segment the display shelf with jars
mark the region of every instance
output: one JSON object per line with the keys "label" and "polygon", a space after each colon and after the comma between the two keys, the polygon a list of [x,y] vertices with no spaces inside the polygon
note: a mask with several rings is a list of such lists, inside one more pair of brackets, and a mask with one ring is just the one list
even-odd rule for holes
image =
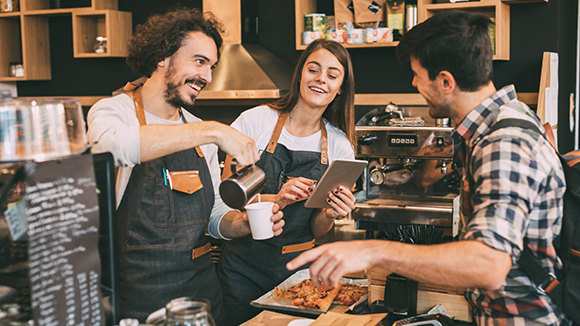
{"label": "display shelf with jars", "polygon": [[[419,23],[427,19],[440,11],[455,9],[475,13],[479,13],[487,15],[494,21],[495,25],[490,32],[494,49],[494,60],[510,60],[510,5],[515,4],[548,2],[548,0],[490,0],[464,1],[441,3],[445,0],[416,0],[417,4],[417,22]],[[322,2],[319,0],[295,0],[296,49],[301,50],[307,48],[303,43],[303,34],[305,30],[304,16],[308,14],[317,13],[318,5]],[[376,43],[342,44],[347,48],[395,47],[399,42],[387,42],[385,43]]]}
{"label": "display shelf with jars", "polygon": [[[318,13],[317,0],[295,0],[295,23],[296,45],[296,50],[301,50],[306,49],[307,45],[304,44],[303,39],[303,35],[305,31],[305,15],[314,13]],[[386,47],[393,47],[397,46],[399,42],[386,42],[382,43],[343,43],[344,48],[363,48]]]}
{"label": "display shelf with jars", "polygon": [[[49,27],[49,16],[73,15],[73,54],[75,58],[114,57],[125,57],[126,44],[131,35],[132,29],[132,17],[130,12],[123,12],[116,10],[118,5],[117,0],[25,0],[11,1],[16,4],[12,6],[10,10],[0,10],[0,77],[0,81],[47,80],[51,79]],[[12,76],[12,66],[17,63],[21,64],[22,77]],[[0,0],[2,4],[8,0]]]}

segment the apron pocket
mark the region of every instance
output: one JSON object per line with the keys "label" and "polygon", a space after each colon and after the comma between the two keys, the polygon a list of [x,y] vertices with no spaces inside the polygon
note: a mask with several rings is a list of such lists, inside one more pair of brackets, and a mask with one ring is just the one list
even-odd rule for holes
{"label": "apron pocket", "polygon": [[[155,226],[159,228],[173,228],[191,225],[207,223],[207,218],[201,217],[196,207],[200,207],[198,201],[203,201],[205,198],[196,194],[191,195],[181,192],[171,190],[169,186],[165,186],[163,178],[155,178],[154,190],[155,220]],[[186,206],[188,213],[184,212]]]}
{"label": "apron pocket", "polygon": [[203,185],[199,176],[199,171],[195,170],[189,171],[181,171],[169,172],[170,177],[173,189],[174,190],[188,194],[192,194],[197,191],[203,188]]}

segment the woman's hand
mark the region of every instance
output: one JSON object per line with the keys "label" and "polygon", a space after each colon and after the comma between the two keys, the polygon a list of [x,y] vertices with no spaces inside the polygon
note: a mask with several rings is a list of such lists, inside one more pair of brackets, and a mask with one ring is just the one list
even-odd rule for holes
{"label": "woman's hand", "polygon": [[356,199],[350,190],[345,188],[341,186],[330,193],[327,199],[327,203],[332,207],[332,209],[326,208],[325,213],[328,218],[335,219],[339,217],[345,216],[350,213],[355,206]]}
{"label": "woman's hand", "polygon": [[315,181],[313,180],[302,177],[298,177],[289,179],[281,188],[279,192],[276,197],[276,202],[279,206],[281,210],[288,205],[292,204],[298,201],[309,197],[312,192]]}
{"label": "woman's hand", "polygon": [[[273,214],[270,218],[270,219],[273,223],[273,225],[272,229],[274,233],[274,236],[279,236],[283,231],[283,226],[285,225],[285,221],[283,219],[283,213],[279,206],[275,203],[274,204],[272,208],[272,214]],[[247,223],[249,229],[249,220],[248,215],[247,213],[243,213],[243,217],[242,215],[243,220]]]}

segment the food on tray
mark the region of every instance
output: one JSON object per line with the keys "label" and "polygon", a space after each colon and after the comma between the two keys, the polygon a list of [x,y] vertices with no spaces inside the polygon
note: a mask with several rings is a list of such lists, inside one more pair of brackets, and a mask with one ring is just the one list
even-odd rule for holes
{"label": "food on tray", "polygon": [[360,285],[340,282],[338,288],[329,289],[323,285],[319,288],[315,286],[310,279],[305,279],[300,282],[291,286],[286,289],[276,287],[274,290],[277,296],[286,299],[292,299],[291,304],[296,307],[326,311],[328,310],[331,304],[347,305],[349,306],[355,303],[364,295],[368,293],[368,288]]}
{"label": "food on tray", "polygon": [[323,285],[319,287],[315,287],[311,282],[304,282],[304,284],[296,294],[291,304],[298,307],[313,309],[319,309],[326,312],[331,305],[334,299],[337,295],[340,289],[340,285],[334,288],[330,289]]}
{"label": "food on tray", "polygon": [[334,300],[334,302],[340,304],[349,306],[355,303],[364,295],[368,293],[368,287],[364,287],[359,285],[347,283],[342,283],[340,290]]}
{"label": "food on tray", "polygon": [[293,299],[300,290],[305,287],[312,288],[314,287],[310,279],[306,279],[294,285],[293,285],[286,290],[275,287],[274,292],[278,295],[283,297],[287,299]]}

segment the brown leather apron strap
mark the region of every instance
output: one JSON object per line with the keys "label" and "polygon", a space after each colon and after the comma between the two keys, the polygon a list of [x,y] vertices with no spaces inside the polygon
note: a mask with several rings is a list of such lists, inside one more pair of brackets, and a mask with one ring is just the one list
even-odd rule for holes
{"label": "brown leather apron strap", "polygon": [[[141,126],[146,125],[147,125],[144,108],[141,91],[141,87],[138,87],[134,89],[133,94],[133,98],[135,105],[137,117]],[[124,87],[126,88],[130,86],[135,86],[129,83]]]}
{"label": "brown leather apron strap", "polygon": [[275,128],[268,145],[266,149],[266,151],[270,153],[274,153],[278,140],[283,128],[286,119],[287,113],[288,112],[282,112],[281,114],[280,112]]}
{"label": "brown leather apron strap", "polygon": [[313,248],[315,244],[315,240],[314,239],[308,242],[298,244],[283,246],[282,249],[282,254],[294,253],[295,252],[304,251]]}
{"label": "brown leather apron strap", "polygon": [[[141,126],[147,125],[145,113],[142,96],[141,91],[142,87],[134,85],[130,81],[125,85],[124,89],[128,91],[132,91],[133,95],[132,95],[135,105],[137,117]],[[199,157],[204,157],[204,154],[200,147],[194,147]],[[188,123],[187,120],[179,108],[181,115],[186,123]]]}
{"label": "brown leather apron strap", "polygon": [[[279,137],[281,133],[287,116],[287,112],[280,113],[273,133],[266,149],[266,151],[270,153],[274,153]],[[324,119],[321,118],[321,164],[328,165],[328,140],[327,131],[325,125]]]}
{"label": "brown leather apron strap", "polygon": [[321,118],[321,164],[326,165],[328,165],[328,142],[327,131],[325,127],[325,123],[323,118]]}
{"label": "brown leather apron strap", "polygon": [[195,147],[195,149],[197,153],[200,158],[205,156],[204,155],[204,154],[200,147]]}
{"label": "brown leather apron strap", "polygon": [[201,247],[195,248],[192,251],[192,260],[193,260],[211,251],[211,245],[212,244],[208,243],[207,244]]}

